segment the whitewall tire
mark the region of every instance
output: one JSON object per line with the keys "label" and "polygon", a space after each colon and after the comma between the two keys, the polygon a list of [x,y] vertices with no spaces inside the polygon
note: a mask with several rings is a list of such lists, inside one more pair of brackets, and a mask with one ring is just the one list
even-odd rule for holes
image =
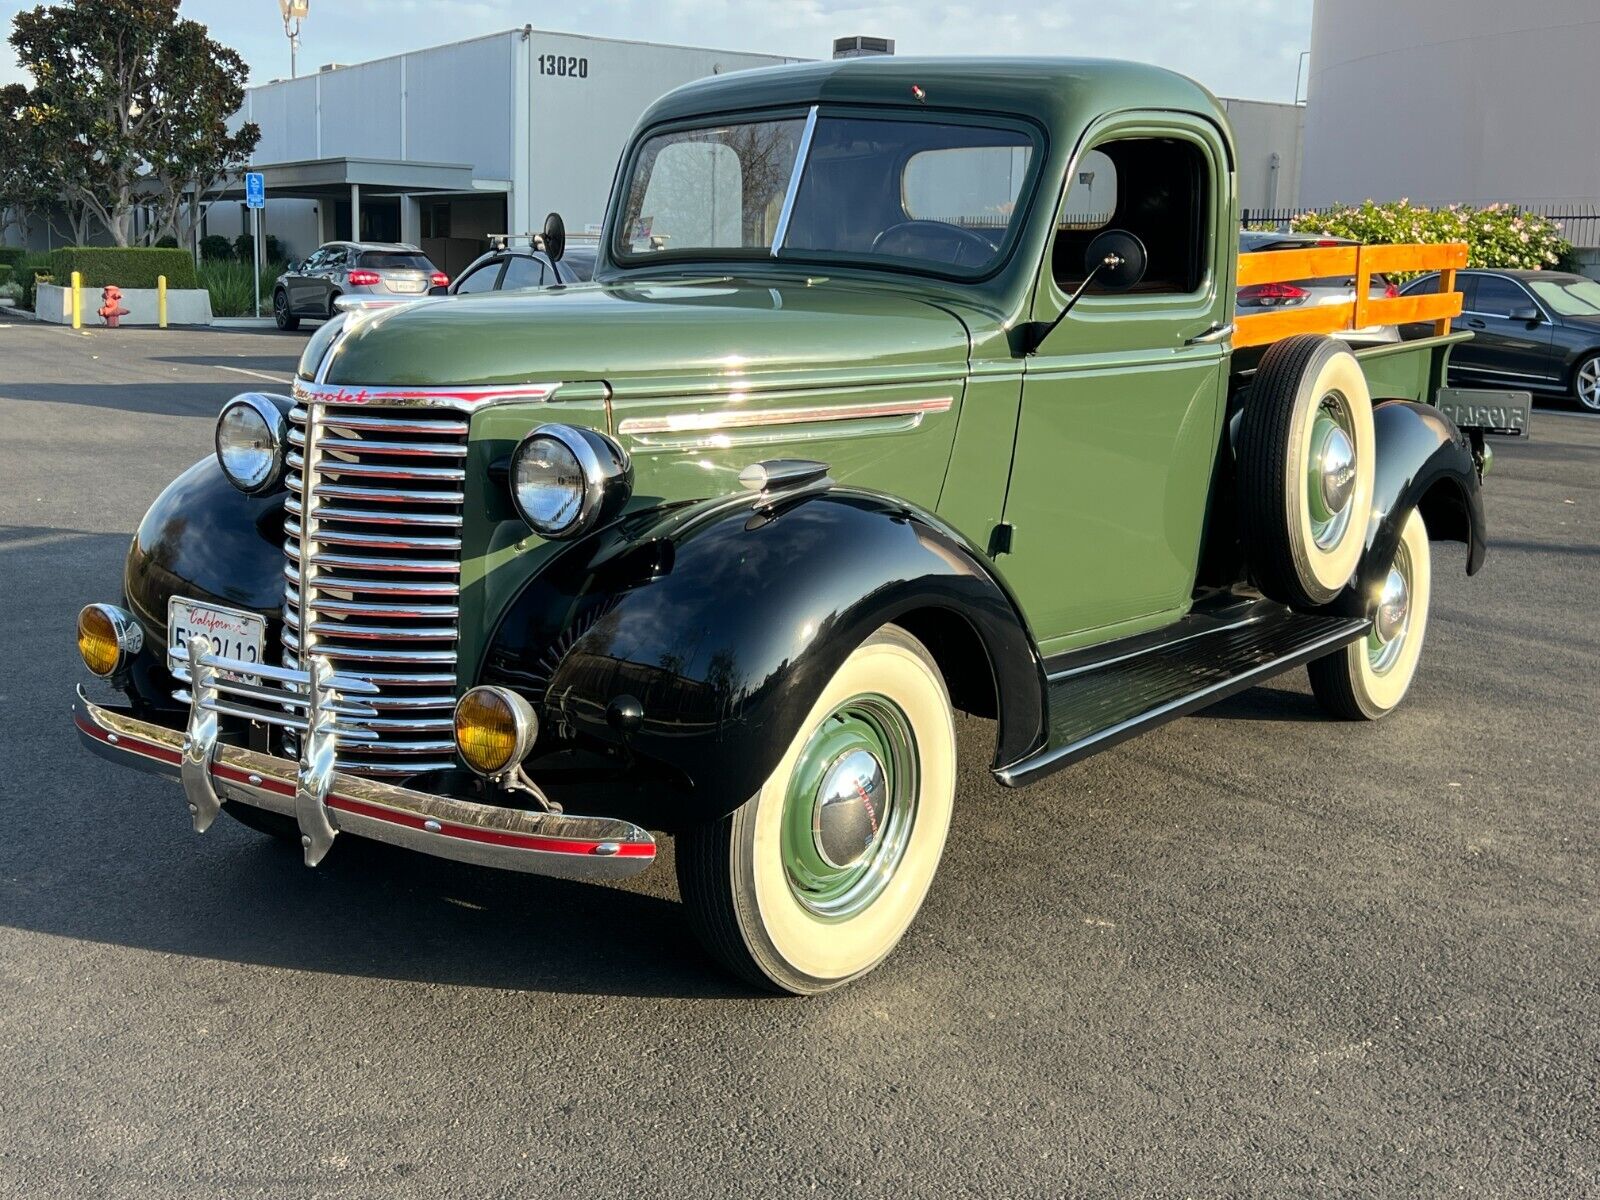
{"label": "whitewall tire", "polygon": [[754,797],[729,816],[680,836],[676,847],[680,890],[695,930],[710,951],[735,973],[760,986],[802,995],[827,990],[869,971],[893,949],[920,909],[937,869],[951,819],[955,779],[955,737],[951,706],[943,678],[925,647],[901,629],[886,625],[854,651],[830,680],[768,780]]}
{"label": "whitewall tire", "polygon": [[1350,720],[1376,720],[1394,709],[1406,695],[1417,670],[1427,628],[1431,598],[1431,557],[1427,531],[1421,513],[1413,511],[1407,519],[1393,562],[1376,599],[1373,631],[1366,637],[1307,666],[1314,696],[1331,715]]}

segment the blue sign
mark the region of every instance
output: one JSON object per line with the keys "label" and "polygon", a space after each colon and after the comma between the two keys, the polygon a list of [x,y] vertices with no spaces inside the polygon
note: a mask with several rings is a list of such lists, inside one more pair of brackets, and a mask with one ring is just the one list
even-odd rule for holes
{"label": "blue sign", "polygon": [[246,172],[245,178],[246,207],[253,209],[263,209],[265,204],[265,189],[264,174],[257,172]]}

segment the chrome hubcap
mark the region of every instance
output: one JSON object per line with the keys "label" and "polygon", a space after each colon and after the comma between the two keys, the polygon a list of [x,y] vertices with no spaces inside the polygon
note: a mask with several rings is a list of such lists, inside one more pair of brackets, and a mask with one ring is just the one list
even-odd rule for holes
{"label": "chrome hubcap", "polygon": [[1399,549],[1379,594],[1372,632],[1368,638],[1367,646],[1369,662],[1375,673],[1382,674],[1391,668],[1400,656],[1410,624],[1410,555],[1403,544]]}
{"label": "chrome hubcap", "polygon": [[1583,406],[1600,412],[1600,359],[1594,359],[1582,365],[1579,371],[1577,381],[1578,396]]}
{"label": "chrome hubcap", "polygon": [[876,755],[865,749],[853,749],[843,754],[828,768],[814,804],[812,819],[813,842],[819,855],[830,868],[849,868],[864,859],[882,837],[887,813],[888,790],[885,768]]}
{"label": "chrome hubcap", "polygon": [[780,850],[791,893],[806,908],[823,919],[845,919],[868,907],[891,881],[903,857],[915,823],[919,775],[915,739],[905,713],[888,697],[867,694],[855,697],[832,712],[812,734],[798,756],[785,791]]}
{"label": "chrome hubcap", "polygon": [[1353,437],[1353,421],[1348,404],[1342,395],[1332,392],[1323,400],[1313,421],[1307,469],[1307,488],[1313,540],[1319,549],[1328,550],[1341,542],[1349,525],[1351,502],[1356,480],[1356,454]]}

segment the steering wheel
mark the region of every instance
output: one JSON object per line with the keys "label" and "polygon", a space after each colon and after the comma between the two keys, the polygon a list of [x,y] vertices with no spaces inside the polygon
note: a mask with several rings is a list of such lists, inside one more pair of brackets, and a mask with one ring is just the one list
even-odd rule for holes
{"label": "steering wheel", "polygon": [[[903,257],[928,258],[956,265],[980,265],[998,252],[998,245],[976,231],[939,221],[926,219],[914,219],[893,225],[879,233],[873,240],[872,249],[877,252],[898,254]],[[968,250],[979,250],[979,257],[970,263],[964,262]],[[950,253],[938,254],[932,249],[942,244],[949,247]],[[896,241],[905,244],[905,249],[896,249]]]}

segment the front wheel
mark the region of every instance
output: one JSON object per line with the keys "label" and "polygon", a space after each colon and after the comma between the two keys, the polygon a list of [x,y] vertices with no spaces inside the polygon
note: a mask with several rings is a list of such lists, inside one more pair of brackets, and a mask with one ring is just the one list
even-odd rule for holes
{"label": "front wheel", "polygon": [[1600,413],[1600,355],[1592,355],[1579,363],[1574,373],[1572,396],[1585,411]]}
{"label": "front wheel", "polygon": [[1401,539],[1379,595],[1371,632],[1366,637],[1307,666],[1315,699],[1333,716],[1348,720],[1376,720],[1394,709],[1404,697],[1416,673],[1427,627],[1431,597],[1431,559],[1427,531],[1421,514],[1413,510],[1403,527]]}
{"label": "front wheel", "polygon": [[854,651],[828,683],[761,791],[730,815],[680,835],[677,845],[678,884],[692,924],[707,949],[740,977],[759,986],[800,995],[825,991],[867,972],[890,953],[921,907],[939,862],[951,819],[955,777],[955,727],[944,679],[923,645],[898,627],[885,626]]}

